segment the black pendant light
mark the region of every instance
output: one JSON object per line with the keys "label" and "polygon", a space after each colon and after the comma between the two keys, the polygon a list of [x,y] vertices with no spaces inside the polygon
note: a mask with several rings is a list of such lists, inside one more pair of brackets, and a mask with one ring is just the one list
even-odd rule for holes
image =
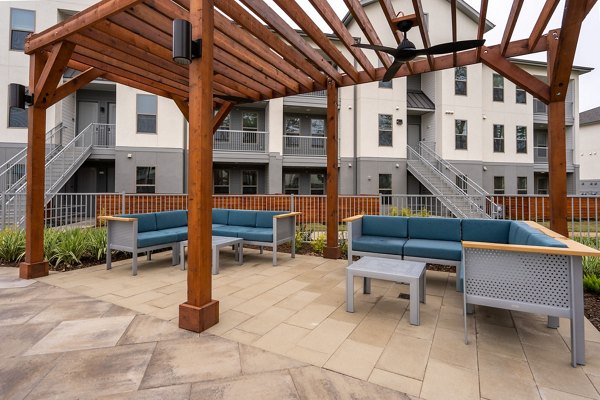
{"label": "black pendant light", "polygon": [[181,19],[175,19],[173,22],[173,29],[172,58],[175,63],[188,66],[193,58],[200,57],[201,49],[201,40],[192,41],[192,27],[189,21]]}

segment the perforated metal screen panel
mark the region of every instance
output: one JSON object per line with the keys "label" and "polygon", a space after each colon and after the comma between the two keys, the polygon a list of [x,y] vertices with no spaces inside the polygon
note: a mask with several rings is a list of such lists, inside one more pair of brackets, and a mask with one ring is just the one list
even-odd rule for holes
{"label": "perforated metal screen panel", "polygon": [[476,249],[465,249],[465,294],[486,297],[492,299],[505,300],[566,309],[570,309],[569,282],[569,256],[557,255]]}

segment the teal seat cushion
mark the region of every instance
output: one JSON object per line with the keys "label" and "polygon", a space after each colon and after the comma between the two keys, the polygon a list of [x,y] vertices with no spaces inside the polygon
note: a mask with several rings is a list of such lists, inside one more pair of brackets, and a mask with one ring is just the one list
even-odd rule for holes
{"label": "teal seat cushion", "polygon": [[142,248],[147,247],[154,246],[162,244],[167,244],[179,241],[177,237],[177,233],[173,232],[153,231],[138,233],[138,248]]}
{"label": "teal seat cushion", "polygon": [[227,226],[223,224],[217,224],[213,223],[212,226],[213,231],[216,227],[217,228],[224,226]]}
{"label": "teal seat cushion", "polygon": [[362,235],[369,236],[382,236],[400,238],[408,238],[408,217],[388,216],[363,216],[362,221]]}
{"label": "teal seat cushion", "polygon": [[449,241],[461,242],[461,220],[453,218],[419,217],[410,217],[408,220],[408,237],[411,239],[423,239]]}
{"label": "teal seat cushion", "polygon": [[214,236],[235,237],[239,237],[238,234],[243,228],[244,227],[234,226],[230,226],[224,225],[219,227],[212,229],[212,235]]}
{"label": "teal seat cushion", "polygon": [[527,241],[527,245],[533,246],[554,247],[561,248],[565,248],[568,246],[563,243],[540,232],[538,233],[534,233],[530,235]]}
{"label": "teal seat cushion", "polygon": [[240,210],[229,210],[229,215],[227,225],[233,226],[256,227],[256,211]]}
{"label": "teal seat cushion", "polygon": [[508,244],[509,236],[509,231],[511,227],[511,221],[503,220],[481,219],[462,219],[462,240],[467,241],[498,243]]}
{"label": "teal seat cushion", "polygon": [[119,217],[128,218],[137,218],[138,222],[138,233],[146,232],[151,231],[155,231],[157,228],[156,221],[156,217],[155,213],[146,213],[144,214],[131,214],[119,215]]}
{"label": "teal seat cushion", "polygon": [[358,251],[371,252],[385,254],[392,254],[401,256],[403,247],[406,242],[406,238],[400,238],[376,236],[363,235],[352,240],[352,251]]}
{"label": "teal seat cushion", "polygon": [[273,241],[273,229],[269,228],[260,228],[240,227],[238,233],[238,237],[248,241],[252,241],[272,243]]}
{"label": "teal seat cushion", "polygon": [[225,209],[213,208],[212,211],[212,223],[214,224],[227,225],[228,222],[229,210]]}
{"label": "teal seat cushion", "polygon": [[178,227],[165,229],[157,231],[162,233],[169,234],[175,234],[177,238],[177,241],[183,241],[188,239],[188,230],[187,226],[183,226],[185,227]]}
{"label": "teal seat cushion", "polygon": [[462,246],[460,242],[456,241],[433,240],[415,239],[410,238],[404,245],[404,257],[415,257],[444,260],[459,261],[462,259]]}
{"label": "teal seat cushion", "polygon": [[529,236],[533,233],[528,225],[522,222],[518,221],[512,221],[510,227],[509,231],[508,244],[526,245],[528,240]]}
{"label": "teal seat cushion", "polygon": [[255,226],[258,228],[273,228],[273,218],[274,216],[287,213],[286,211],[256,211],[256,221]]}
{"label": "teal seat cushion", "polygon": [[187,210],[176,210],[172,211],[159,212],[155,213],[156,215],[156,224],[157,230],[179,227],[187,227]]}

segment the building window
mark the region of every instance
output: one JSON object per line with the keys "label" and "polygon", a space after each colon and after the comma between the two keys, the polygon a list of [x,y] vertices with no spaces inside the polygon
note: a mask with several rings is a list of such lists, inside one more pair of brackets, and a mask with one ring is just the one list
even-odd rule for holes
{"label": "building window", "polygon": [[517,86],[516,89],[516,103],[519,104],[526,104],[526,91],[523,89]]}
{"label": "building window", "polygon": [[155,167],[136,167],[136,193],[155,193]]}
{"label": "building window", "polygon": [[253,144],[257,143],[258,119],[258,112],[242,112],[242,130],[244,131],[242,141],[247,144]]}
{"label": "building window", "polygon": [[22,109],[14,107],[10,107],[9,109],[8,128],[28,128],[28,113],[26,109]]}
{"label": "building window", "polygon": [[299,178],[300,178],[299,174],[295,173],[287,173],[285,174],[284,175],[284,193],[287,194],[299,194]]}
{"label": "building window", "polygon": [[467,95],[467,67],[456,67],[455,70],[455,95]]}
{"label": "building window", "polygon": [[325,119],[311,119],[311,136],[318,138],[312,140],[310,145],[314,148],[325,148]]}
{"label": "building window", "polygon": [[517,194],[524,195],[528,194],[527,193],[527,177],[517,177]]}
{"label": "building window", "polygon": [[222,122],[219,128],[215,134],[215,141],[228,142],[229,140],[229,132],[231,129],[231,120],[230,115],[227,115],[227,116]]}
{"label": "building window", "polygon": [[392,115],[386,114],[379,114],[378,118],[379,134],[379,146],[392,146],[393,142],[392,137]]}
{"label": "building window", "polygon": [[310,179],[310,194],[313,195],[324,195],[325,193],[325,174],[311,174]]}
{"label": "building window", "polygon": [[255,170],[243,170],[242,173],[242,194],[258,194],[258,172]]}
{"label": "building window", "polygon": [[22,51],[24,47],[25,40],[28,34],[35,31],[35,11],[29,10],[10,8],[10,49]]}
{"label": "building window", "polygon": [[137,94],[136,98],[137,102],[137,133],[157,133],[157,96],[141,94]]}
{"label": "building window", "polygon": [[504,176],[494,176],[494,194],[498,194],[501,195],[505,193],[505,183]]}
{"label": "building window", "polygon": [[467,150],[467,133],[468,129],[466,120],[455,120],[455,149],[460,150]]}
{"label": "building window", "polygon": [[497,74],[493,74],[493,101],[499,102],[503,102],[504,100],[504,79],[501,75]]}
{"label": "building window", "polygon": [[527,152],[527,127],[525,126],[517,126],[516,129],[516,152],[526,154]]}
{"label": "building window", "polygon": [[229,194],[229,185],[230,181],[229,170],[223,169],[214,169],[213,176],[213,190],[214,194]]}
{"label": "building window", "polygon": [[[393,87],[393,80],[391,80],[387,82],[379,81],[378,86],[379,88],[392,89]],[[378,66],[379,68],[383,67],[381,60],[378,60]]]}
{"label": "building window", "polygon": [[537,180],[538,187],[537,188],[537,194],[542,195],[547,195],[548,193],[548,177],[544,177],[540,176]]}
{"label": "building window", "polygon": [[[289,117],[285,117],[284,124],[284,134],[287,136],[300,136],[301,125],[300,124],[300,117],[291,117],[287,116]],[[285,146],[288,147],[299,147],[299,138],[294,138],[286,137]]]}
{"label": "building window", "polygon": [[493,151],[496,152],[503,153],[504,151],[504,125],[493,124]]}
{"label": "building window", "polygon": [[465,193],[467,193],[467,189],[468,185],[467,184],[467,177],[464,175],[457,175],[456,178],[456,184],[459,188],[459,189]]}
{"label": "building window", "polygon": [[392,174],[379,174],[379,187],[378,191],[382,196],[382,204],[391,204],[392,184]]}

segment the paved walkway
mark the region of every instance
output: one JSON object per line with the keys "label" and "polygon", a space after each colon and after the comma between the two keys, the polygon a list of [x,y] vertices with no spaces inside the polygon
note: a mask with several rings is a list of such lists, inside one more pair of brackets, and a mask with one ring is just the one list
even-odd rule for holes
{"label": "paved walkway", "polygon": [[0,399],[196,399],[200,400],[235,399],[285,400],[290,399],[409,399],[406,395],[383,387],[312,366],[292,359],[210,334],[196,334],[178,329],[173,323],[39,282],[19,280],[16,268],[0,268]]}
{"label": "paved walkway", "polygon": [[[547,329],[545,317],[477,306],[475,315],[469,318],[470,345],[463,343],[462,295],[454,290],[455,282],[454,274],[431,271],[427,273],[427,303],[421,307],[421,326],[409,325],[408,301],[399,295],[409,292],[406,285],[373,280],[371,295],[362,295],[362,281],[357,277],[355,299],[356,313],[345,312],[345,260],[324,260],[318,257],[280,255],[278,267],[271,266],[271,252],[260,255],[257,251],[245,249],[244,265],[238,266],[230,249],[221,254],[221,273],[213,277],[214,297],[220,301],[220,323],[208,331],[213,335],[269,352],[320,368],[313,371],[333,371],[428,400],[562,399],[600,399],[600,334],[586,319],[586,340],[587,366],[575,368],[570,367],[569,320],[561,320],[561,329]],[[96,299],[99,304],[111,303],[176,324],[178,305],[185,301],[186,273],[170,265],[170,253],[165,251],[149,262],[140,256],[139,276],[131,277],[131,260],[119,261],[110,272],[102,266],[65,273],[57,273],[39,280]],[[76,312],[70,308],[61,313]]]}

